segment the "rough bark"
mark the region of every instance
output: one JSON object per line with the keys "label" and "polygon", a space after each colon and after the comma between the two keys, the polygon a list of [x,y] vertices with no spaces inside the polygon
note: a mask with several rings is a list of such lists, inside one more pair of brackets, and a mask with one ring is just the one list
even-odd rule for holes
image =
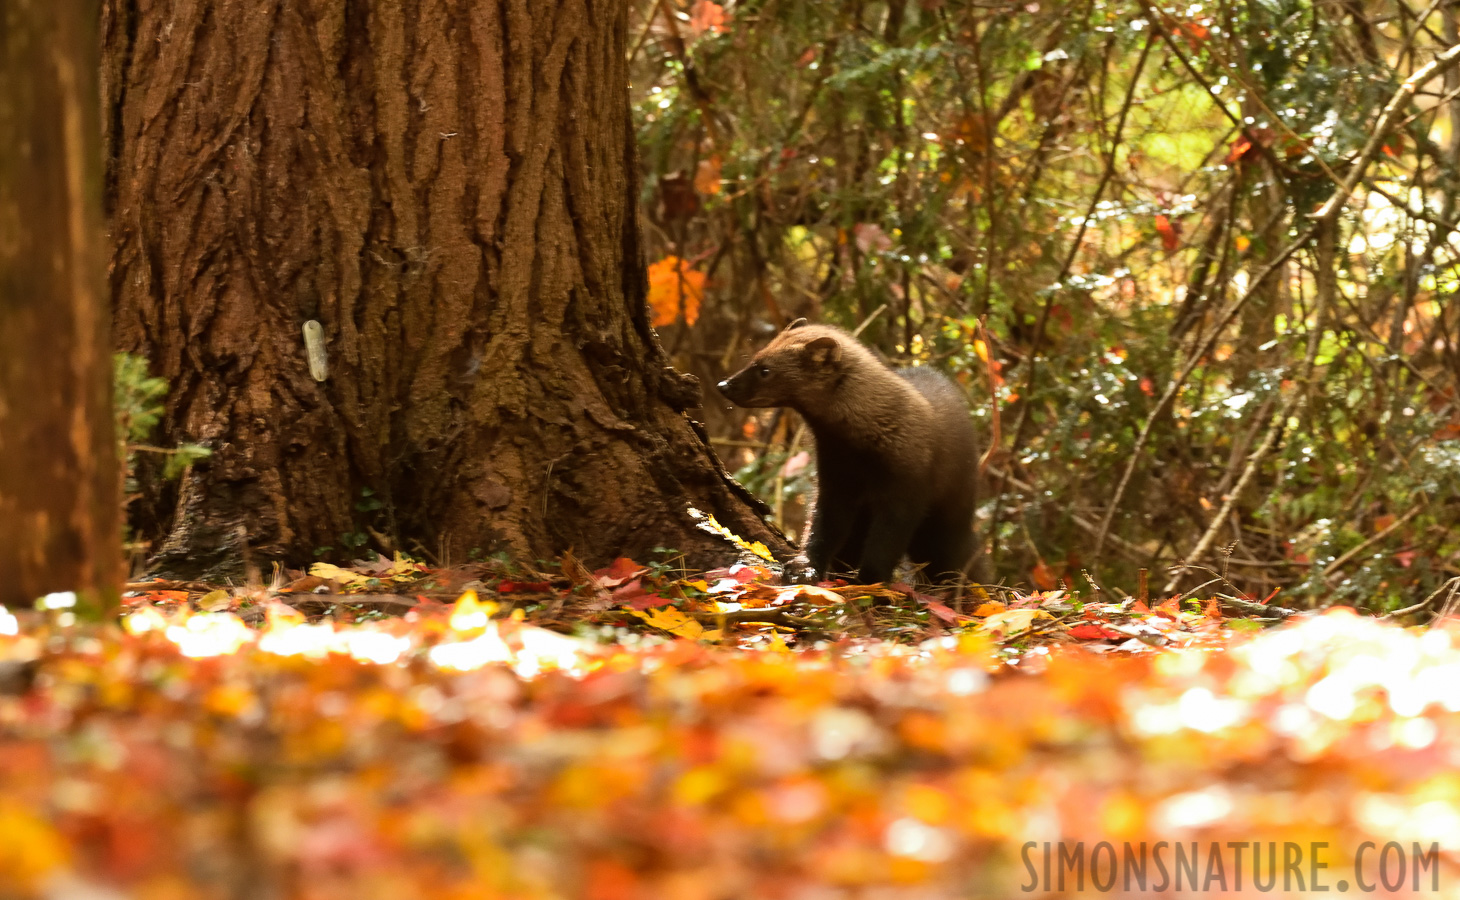
{"label": "rough bark", "polygon": [[[173,492],[154,484],[136,508],[142,534],[156,536],[159,563],[173,571],[233,568],[245,557],[303,563],[327,545],[339,552],[368,534],[371,548],[421,550],[445,562],[501,548],[532,561],[570,548],[591,561],[673,545],[701,561],[727,558],[728,544],[694,529],[685,508],[698,506],[744,536],[787,548],[761,521],[762,510],[730,481],[686,412],[698,405],[698,386],[672,370],[648,322],[625,55],[626,5],[612,0],[457,2],[413,0],[104,0],[103,33],[112,286],[120,345],[146,355],[171,385],[162,440],[199,442],[214,450]],[[322,383],[310,377],[300,327],[311,318],[323,324],[330,372]]]}
{"label": "rough bark", "polygon": [[99,611],[114,602],[121,584],[120,477],[110,398],[110,331],[104,293],[96,33],[97,5],[89,0],[12,0],[0,5],[0,574],[0,604],[28,604],[46,592],[76,590],[85,611]]}

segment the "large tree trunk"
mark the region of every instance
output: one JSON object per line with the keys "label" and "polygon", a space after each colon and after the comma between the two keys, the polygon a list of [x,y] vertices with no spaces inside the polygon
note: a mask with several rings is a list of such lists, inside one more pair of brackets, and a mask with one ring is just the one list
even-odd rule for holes
{"label": "large tree trunk", "polygon": [[96,4],[87,0],[14,0],[0,4],[0,574],[0,604],[28,603],[51,591],[77,591],[84,609],[97,612],[114,602],[121,584],[120,477],[110,398],[111,340],[104,290],[97,66]]}
{"label": "large tree trunk", "polygon": [[[171,385],[162,439],[197,441],[215,450],[170,495],[155,483],[136,507],[142,533],[158,537],[159,562],[173,571],[232,568],[245,556],[305,563],[322,547],[423,550],[444,561],[464,561],[473,550],[507,549],[530,561],[570,548],[591,561],[672,545],[703,561],[728,556],[726,543],[694,529],[685,508],[696,505],[747,537],[787,550],[760,518],[762,510],[730,481],[686,412],[699,402],[695,382],[673,372],[648,322],[638,223],[636,158],[627,95],[626,5],[618,0],[447,2],[400,0],[105,0],[103,47],[116,324],[121,347],[146,355]],[[309,319],[322,323],[329,370],[325,381],[312,379],[300,330]]]}

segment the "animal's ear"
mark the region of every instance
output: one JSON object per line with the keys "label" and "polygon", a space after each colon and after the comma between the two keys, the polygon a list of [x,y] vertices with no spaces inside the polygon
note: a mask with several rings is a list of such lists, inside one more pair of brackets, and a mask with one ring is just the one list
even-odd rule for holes
{"label": "animal's ear", "polygon": [[798,318],[791,322],[783,329],[783,333],[803,326],[808,324],[808,320],[803,317],[802,318]]}
{"label": "animal's ear", "polygon": [[804,351],[808,358],[814,363],[820,365],[834,364],[840,361],[842,354],[841,344],[835,338],[828,336],[822,336],[805,344]]}

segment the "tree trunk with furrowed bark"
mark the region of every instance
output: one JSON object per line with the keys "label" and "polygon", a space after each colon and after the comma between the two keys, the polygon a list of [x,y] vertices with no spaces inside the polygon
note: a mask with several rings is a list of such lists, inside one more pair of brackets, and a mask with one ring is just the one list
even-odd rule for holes
{"label": "tree trunk with furrowed bark", "polygon": [[[647,317],[625,55],[626,5],[610,0],[439,2],[416,0],[106,0],[103,27],[112,288],[120,348],[145,355],[170,385],[160,442],[196,441],[214,450],[176,486],[153,479],[133,511],[165,571],[219,573],[274,559],[296,564],[357,549],[424,551],[442,562],[464,562],[473,551],[506,550],[529,561],[570,549],[590,562],[671,545],[704,562],[734,555],[728,544],[695,528],[685,509],[696,506],[749,539],[788,549],[762,522],[762,509],[728,478],[688,414],[698,403],[698,385],[671,370]],[[311,320],[321,323],[327,377],[312,377],[301,329]]]}
{"label": "tree trunk with furrowed bark", "polygon": [[0,4],[0,574],[0,606],[30,605],[40,594],[76,591],[80,613],[98,614],[113,606],[121,588],[121,475],[112,428],[110,332],[103,275],[105,241],[101,211],[96,32],[97,4],[88,0],[12,0]]}

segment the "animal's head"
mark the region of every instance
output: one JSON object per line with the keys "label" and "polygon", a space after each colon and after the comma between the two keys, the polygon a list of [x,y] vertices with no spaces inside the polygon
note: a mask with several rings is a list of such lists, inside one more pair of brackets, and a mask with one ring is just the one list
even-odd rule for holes
{"label": "animal's head", "polygon": [[842,378],[845,353],[843,342],[850,339],[837,330],[826,326],[808,325],[804,319],[798,319],[755,355],[744,369],[718,384],[718,388],[725,397],[741,407],[754,408],[788,406],[803,410],[830,399],[830,393]]}

